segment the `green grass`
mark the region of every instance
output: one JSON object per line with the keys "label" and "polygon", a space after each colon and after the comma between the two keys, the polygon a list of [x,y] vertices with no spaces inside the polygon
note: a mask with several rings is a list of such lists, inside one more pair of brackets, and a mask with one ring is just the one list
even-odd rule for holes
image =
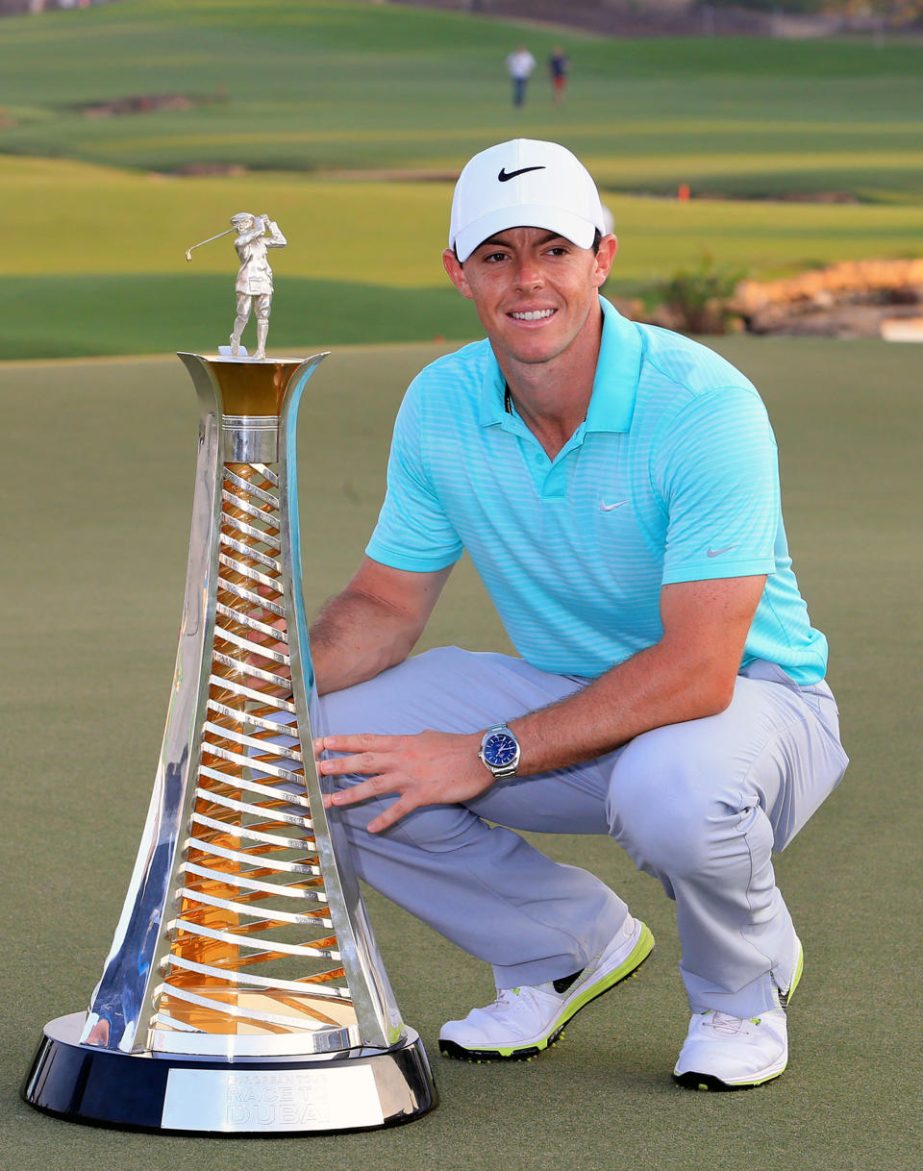
{"label": "green grass", "polygon": [[[0,286],[0,359],[167,352],[178,348],[213,349],[230,331],[236,258],[228,239],[198,249],[188,265],[182,256],[187,246],[224,228],[228,216],[239,209],[272,211],[291,242],[273,257],[277,291],[270,340],[274,351],[306,346],[471,337],[480,329],[469,304],[454,291],[440,268],[452,187],[447,183],[334,182],[273,173],[238,177],[170,180],[64,161],[0,159],[0,202],[17,229],[5,245]],[[610,197],[621,249],[609,288],[615,294],[634,294],[699,259],[706,249],[718,263],[768,278],[819,263],[865,256],[889,257],[912,253],[923,235],[923,205],[816,205],[698,200],[690,202],[616,195]]]}
{"label": "green grass", "polygon": [[[368,899],[375,930],[404,1017],[420,1032],[433,1058],[442,1104],[423,1120],[387,1133],[239,1142],[132,1135],[80,1127],[42,1117],[15,1098],[46,1019],[83,1008],[101,969],[130,875],[153,779],[173,668],[193,486],[197,415],[193,387],[177,359],[12,364],[0,367],[5,440],[4,580],[1,762],[8,832],[2,838],[4,886],[0,926],[9,945],[0,974],[0,1056],[3,1171],[210,1171],[243,1164],[251,1171],[299,1171],[309,1167],[467,1171],[498,1166],[535,1171],[584,1171],[623,1164],[663,1171],[786,1169],[908,1171],[919,1163],[921,1054],[911,1020],[923,902],[908,871],[917,843],[921,563],[917,524],[919,436],[908,423],[919,413],[919,348],[881,343],[728,338],[718,347],[762,388],[779,438],[788,535],[813,620],[831,639],[831,674],[852,762],[843,785],[777,862],[777,875],[807,949],[805,975],[791,1012],[792,1064],[779,1083],[741,1096],[692,1094],[674,1089],[668,1076],[686,1025],[672,904],[605,838],[541,838],[554,857],[588,867],[621,892],[652,927],[658,947],[640,976],[577,1017],[560,1046],[533,1063],[501,1068],[444,1061],[435,1055],[439,1024],[492,996],[486,969],[380,898]],[[389,431],[405,382],[444,346],[338,348],[313,377],[301,409],[300,476],[306,593],[311,610],[343,584],[357,562],[380,503]],[[504,648],[503,632],[466,560],[455,571],[427,632],[426,645],[454,642],[476,649]]]}
{"label": "green grass", "polygon": [[[1,266],[6,275],[173,274],[187,280],[196,273],[232,274],[237,260],[229,238],[195,251],[190,265],[183,260],[186,247],[227,227],[227,217],[239,209],[270,210],[290,239],[289,248],[272,256],[276,274],[328,280],[352,280],[403,288],[439,288],[446,282],[441,265],[452,190],[449,182],[345,182],[274,173],[226,178],[166,179],[77,163],[0,158],[0,203],[18,229],[4,244]],[[708,251],[765,275],[808,263],[867,255],[892,256],[913,252],[923,237],[923,204],[833,205],[712,200],[677,201],[617,194],[608,197],[622,245],[613,278],[618,282],[639,282]]]}
{"label": "green grass", "polygon": [[[287,0],[252,5],[230,0],[128,0],[113,6],[6,21],[0,48],[0,98],[14,124],[0,131],[0,151],[79,158],[107,164],[169,170],[190,162],[242,163],[250,167],[315,172],[332,168],[427,167],[455,169],[474,150],[513,133],[562,138],[598,163],[602,181],[615,190],[674,190],[680,181],[704,182],[734,193],[825,188],[833,179],[869,197],[892,189],[914,197],[923,192],[923,152],[920,148],[921,46],[911,43],[793,43],[731,39],[609,40],[573,34],[568,39],[574,74],[565,108],[553,111],[543,78],[535,81],[531,103],[516,115],[510,108],[502,58],[523,31],[499,21],[380,5]],[[131,94],[173,92],[214,99],[191,110],[92,120],[74,111],[74,105]],[[530,27],[527,38],[542,59],[560,33]]]}
{"label": "green grass", "polygon": [[[23,277],[13,285],[0,285],[0,359],[158,353],[182,350],[213,353],[218,345],[227,343],[235,312],[233,285],[226,277],[194,276],[176,279],[157,274],[152,276]],[[356,282],[290,278],[277,284],[270,341],[272,353],[313,351],[333,345],[358,344],[425,338],[471,339],[479,329],[473,310],[448,283],[436,290],[391,288]],[[252,349],[255,340],[252,322],[243,342]]]}
{"label": "green grass", "polygon": [[[183,249],[223,228],[236,210],[270,211],[291,239],[274,263],[278,285],[271,345],[460,337],[476,330],[470,309],[450,291],[440,268],[453,176],[473,151],[513,135],[557,138],[578,151],[593,171],[616,218],[622,248],[609,288],[634,295],[704,255],[759,278],[843,259],[919,255],[923,236],[923,46],[912,42],[793,42],[701,38],[623,40],[567,35],[574,73],[564,108],[554,110],[543,78],[537,77],[526,109],[512,112],[502,57],[523,36],[541,59],[561,33],[463,14],[325,0],[125,0],[117,4],[3,20],[0,26],[0,205],[11,228],[0,259],[0,358],[143,352],[215,345],[230,329],[225,317],[236,260],[228,240],[201,249],[186,266]],[[78,111],[81,103],[142,94],[184,93],[202,101],[187,110],[93,119]],[[833,206],[742,198],[844,192],[862,202]],[[199,164],[243,166],[248,174],[179,180],[173,172]],[[686,182],[698,197],[685,206],[667,198]]]}

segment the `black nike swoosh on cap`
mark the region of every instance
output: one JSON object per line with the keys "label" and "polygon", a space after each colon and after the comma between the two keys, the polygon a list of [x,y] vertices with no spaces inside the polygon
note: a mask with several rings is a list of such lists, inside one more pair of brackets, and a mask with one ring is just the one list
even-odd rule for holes
{"label": "black nike swoosh on cap", "polygon": [[545,165],[535,165],[521,168],[511,172],[507,172],[503,167],[497,177],[501,183],[509,181],[523,174],[541,169],[546,169]]}

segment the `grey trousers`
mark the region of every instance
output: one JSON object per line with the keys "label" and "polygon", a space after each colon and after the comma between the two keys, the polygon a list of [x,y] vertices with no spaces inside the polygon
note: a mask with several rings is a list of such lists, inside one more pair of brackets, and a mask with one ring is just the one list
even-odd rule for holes
{"label": "grey trousers", "polygon": [[[836,704],[826,684],[801,689],[773,664],[755,663],[738,678],[732,703],[721,715],[659,728],[592,762],[541,775],[497,783],[473,802],[420,808],[380,835],[367,833],[367,822],[393,799],[380,798],[332,813],[345,821],[361,878],[473,955],[492,964],[498,988],[539,983],[578,971],[611,940],[628,911],[624,901],[586,870],[553,862],[513,830],[609,835],[675,900],[682,953],[681,973],[693,1012],[713,1008],[747,1018],[774,1007],[773,985],[788,988],[796,959],[793,924],[774,879],[771,852],[785,847],[841,779],[848,760],[840,744]],[[443,648],[414,657],[370,681],[323,697],[315,735],[363,732],[409,734],[428,729],[469,733],[557,701],[585,685],[585,680],[545,673],[509,656]]]}

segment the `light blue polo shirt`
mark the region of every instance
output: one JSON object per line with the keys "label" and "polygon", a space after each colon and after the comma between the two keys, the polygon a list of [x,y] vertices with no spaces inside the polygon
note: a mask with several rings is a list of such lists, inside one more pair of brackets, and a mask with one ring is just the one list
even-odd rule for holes
{"label": "light blue polo shirt", "polygon": [[538,669],[594,678],[661,639],[659,592],[668,583],[767,574],[767,583],[746,642],[742,667],[758,658],[778,664],[800,685],[816,684],[825,674],[827,646],[825,636],[811,626],[792,569],[781,515],[776,444],[764,406],[754,386],[722,357],[681,335],[628,321],[601,297],[604,319],[601,348],[587,417],[553,461],[518,415],[504,409],[505,380],[487,340],[471,344],[425,368],[409,387],[397,418],[389,463],[387,493],[366,554],[378,562],[404,570],[424,572],[444,569],[468,551],[519,654]]}

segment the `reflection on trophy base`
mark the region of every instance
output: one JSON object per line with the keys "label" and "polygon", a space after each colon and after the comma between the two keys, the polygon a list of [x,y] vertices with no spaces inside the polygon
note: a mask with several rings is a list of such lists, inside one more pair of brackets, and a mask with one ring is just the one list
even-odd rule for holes
{"label": "reflection on trophy base", "polygon": [[148,1047],[154,1052],[210,1056],[229,1059],[247,1056],[301,1056],[353,1049],[360,1045],[354,1008],[349,998],[325,997],[282,989],[263,992],[243,989],[215,989],[203,984],[178,988],[173,992],[167,987],[148,1037]]}
{"label": "reflection on trophy base", "polygon": [[256,1060],[236,1055],[232,1063],[213,1058],[148,1052],[127,1054],[78,1043],[87,1014],[77,1013],[50,1021],[21,1094],[26,1102],[45,1112],[72,1121],[137,1130],[235,1135],[328,1132],[375,1128],[408,1122],[435,1106],[435,1091],[425,1052],[417,1034],[410,1030],[398,1046],[385,1050],[362,1048],[332,1054]]}

